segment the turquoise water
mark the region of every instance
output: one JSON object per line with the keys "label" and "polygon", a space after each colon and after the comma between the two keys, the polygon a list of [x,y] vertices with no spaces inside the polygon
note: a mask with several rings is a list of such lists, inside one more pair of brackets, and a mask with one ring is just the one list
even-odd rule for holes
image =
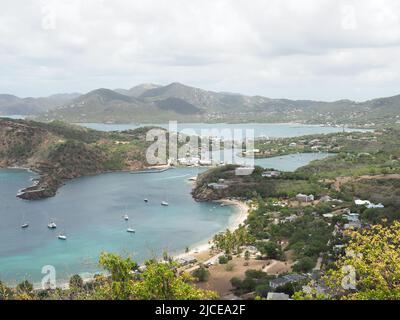
{"label": "turquoise water", "polygon": [[[42,277],[41,270],[44,265],[51,265],[56,268],[58,281],[62,281],[77,273],[93,273],[99,270],[97,263],[99,253],[103,251],[115,252],[131,256],[139,262],[147,258],[159,256],[165,250],[172,253],[182,251],[187,246],[193,248],[195,244],[202,242],[226,227],[234,217],[236,212],[234,207],[223,207],[210,203],[196,203],[190,195],[191,185],[188,181],[189,177],[196,175],[206,169],[190,168],[179,168],[160,173],[144,174],[112,173],[80,178],[69,181],[61,188],[55,197],[38,201],[24,201],[15,197],[19,189],[30,184],[30,179],[37,175],[24,170],[0,170],[0,280],[12,285],[24,279],[38,283]],[[328,156],[327,154],[296,154],[298,155],[256,160],[256,164],[281,170],[291,171],[307,164],[312,160]],[[47,225],[51,219],[59,225],[57,230],[48,230]],[[63,231],[69,236],[66,242],[57,239],[58,233]],[[29,229],[21,230],[20,225],[27,220],[30,224]],[[136,229],[136,234],[129,234],[125,231],[130,225]],[[167,199],[170,207],[161,207],[160,202]],[[125,222],[122,217],[127,212],[131,221]],[[143,198],[149,198],[149,203],[144,203]]]}
{"label": "turquoise water", "polygon": [[[15,198],[18,189],[29,184],[29,179],[36,175],[22,170],[0,170],[0,280],[12,284],[26,278],[34,282],[39,282],[42,277],[41,270],[44,265],[55,266],[58,280],[66,279],[72,274],[86,272],[96,272],[98,255],[102,251],[116,252],[131,256],[140,262],[147,258],[160,256],[164,250],[175,252],[182,250],[186,247],[203,241],[226,227],[234,216],[235,207],[222,207],[207,203],[196,203],[190,195],[191,187],[187,179],[195,173],[193,169],[178,169],[155,174],[143,174],[113,173],[81,178],[70,181],[60,189],[56,197],[38,201],[28,202]],[[59,225],[57,230],[48,230],[47,225],[51,219]],[[63,231],[69,236],[67,241],[57,240],[58,233]],[[21,230],[20,226],[24,220],[30,223],[29,229]],[[136,234],[130,234],[125,231],[131,224],[136,230]],[[170,202],[170,207],[163,207],[159,204],[166,199]],[[131,220],[126,223],[122,217],[127,212]],[[149,199],[148,205],[143,201],[144,197]]]}
{"label": "turquoise water", "polygon": [[[342,132],[344,128],[330,127],[326,127],[318,125],[283,124],[248,123],[242,124],[229,124],[219,123],[215,124],[199,123],[178,123],[177,130],[182,132],[182,129],[189,129],[194,130],[197,134],[201,134],[202,129],[210,130],[215,129],[219,130],[228,129],[238,129],[243,130],[250,129],[254,130],[255,137],[267,137],[272,138],[293,137],[305,135]],[[136,129],[145,125],[139,124],[115,124],[93,123],[80,123],[80,125],[93,129],[103,131],[121,131],[131,129]],[[345,128],[346,132],[361,131],[368,131],[361,129],[353,129]],[[153,124],[151,125],[162,127],[168,129],[168,124]],[[146,126],[151,126],[150,124],[146,124]]]}

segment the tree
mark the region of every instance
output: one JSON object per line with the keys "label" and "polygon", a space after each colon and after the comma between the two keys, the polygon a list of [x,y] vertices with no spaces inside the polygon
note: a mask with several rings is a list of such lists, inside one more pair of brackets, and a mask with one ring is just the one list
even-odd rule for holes
{"label": "tree", "polygon": [[71,290],[80,290],[82,289],[84,284],[83,281],[83,280],[80,275],[76,274],[72,276],[69,281],[69,286]]}
{"label": "tree", "polygon": [[129,258],[124,259],[118,255],[104,252],[100,256],[99,263],[102,267],[110,273],[111,277],[114,282],[125,282],[133,278],[133,270],[137,270],[138,266],[136,262],[133,261]]}
{"label": "tree", "polygon": [[293,267],[293,271],[298,272],[308,272],[312,270],[315,265],[315,261],[312,258],[308,257],[303,257],[296,262]]}
{"label": "tree", "polygon": [[176,266],[174,262],[165,263],[153,262],[148,263],[145,270],[141,276],[141,281],[132,282],[132,295],[135,299],[146,300],[190,300],[215,299],[219,296],[215,292],[196,288],[195,286],[190,283],[196,279],[185,273],[181,275],[176,275]]}
{"label": "tree", "polygon": [[[350,233],[351,239],[346,248],[346,254],[339,258],[335,263],[335,268],[327,272],[323,279],[326,284],[332,291],[330,298],[348,300],[400,300],[400,222],[396,221],[390,226],[376,225],[364,230]],[[306,295],[298,293],[296,296],[297,299],[327,298],[323,296],[318,296],[311,294]]]}
{"label": "tree", "polygon": [[134,272],[139,266],[129,258],[123,258],[118,255],[104,252],[100,255],[99,264],[110,273],[111,282],[101,277],[96,280],[102,284],[95,291],[95,296],[100,299],[125,300],[130,298],[131,294],[131,283],[134,277]]}
{"label": "tree", "polygon": [[94,292],[89,298],[98,299],[111,299],[115,300],[119,299],[148,300],[187,300],[210,299],[216,299],[218,296],[215,292],[199,289],[192,284],[196,279],[187,274],[178,275],[176,271],[177,267],[176,263],[170,260],[161,262],[153,260],[148,261],[143,272],[135,274],[134,270],[137,270],[137,264],[128,258],[124,259],[116,255],[103,253],[100,258],[100,263],[106,270],[110,272],[110,280],[103,276],[97,277]]}
{"label": "tree", "polygon": [[7,300],[12,298],[12,293],[11,289],[6,286],[0,281],[0,300]]}
{"label": "tree", "polygon": [[210,274],[209,270],[208,270],[203,266],[201,266],[193,272],[193,276],[198,279],[199,282],[204,282],[208,281]]}
{"label": "tree", "polygon": [[27,294],[31,294],[33,291],[33,284],[28,281],[29,280],[24,280],[24,281],[18,284],[16,288],[17,292],[20,293]]}
{"label": "tree", "polygon": [[283,253],[281,248],[277,243],[272,241],[267,241],[269,242],[263,242],[258,245],[258,248],[263,255],[268,259],[279,259],[281,258]]}

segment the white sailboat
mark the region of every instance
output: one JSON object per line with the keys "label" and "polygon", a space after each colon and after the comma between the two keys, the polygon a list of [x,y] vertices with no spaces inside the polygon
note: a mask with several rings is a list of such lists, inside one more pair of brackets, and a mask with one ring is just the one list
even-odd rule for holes
{"label": "white sailboat", "polygon": [[131,227],[130,226],[127,230],[128,233],[135,233],[135,229],[134,229]]}
{"label": "white sailboat", "polygon": [[58,235],[58,239],[61,240],[67,240],[67,236],[63,233],[62,233]]}
{"label": "white sailboat", "polygon": [[25,229],[29,227],[29,223],[25,221],[25,214],[23,214],[23,220],[21,226],[22,229]]}
{"label": "white sailboat", "polygon": [[124,220],[127,221],[129,220],[129,217],[126,213],[124,216]]}
{"label": "white sailboat", "polygon": [[57,227],[56,223],[52,221],[46,226],[50,229],[56,229]]}

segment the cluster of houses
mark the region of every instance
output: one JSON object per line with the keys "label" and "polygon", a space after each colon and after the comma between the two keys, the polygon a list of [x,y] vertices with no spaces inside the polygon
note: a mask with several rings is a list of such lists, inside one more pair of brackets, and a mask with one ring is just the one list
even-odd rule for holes
{"label": "cluster of houses", "polygon": [[209,183],[207,186],[212,189],[215,190],[223,190],[228,188],[229,186],[229,185],[225,183],[225,179],[219,179],[217,183]]}
{"label": "cluster of houses", "polygon": [[375,204],[367,200],[362,200],[358,199],[354,201],[357,206],[365,206],[369,209],[383,209],[384,207],[384,205],[380,203],[379,204]]}
{"label": "cluster of houses", "polygon": [[296,200],[300,202],[313,202],[315,199],[314,195],[310,194],[311,195],[307,195],[299,193],[300,194],[296,195]]}
{"label": "cluster of houses", "polygon": [[206,159],[201,159],[198,157],[184,157],[186,158],[181,158],[177,159],[177,163],[182,166],[212,166],[213,164],[212,160]]}
{"label": "cluster of houses", "polygon": [[267,178],[272,178],[279,177],[281,174],[281,172],[272,170],[273,171],[266,171],[262,173],[262,177]]}

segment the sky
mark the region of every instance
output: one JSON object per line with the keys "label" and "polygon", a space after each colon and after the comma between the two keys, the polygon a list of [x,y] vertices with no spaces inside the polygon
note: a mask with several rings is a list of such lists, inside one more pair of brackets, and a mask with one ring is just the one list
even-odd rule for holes
{"label": "sky", "polygon": [[350,99],[359,101],[400,94],[400,1],[394,0],[164,0],[2,0],[0,14],[0,93],[11,93],[21,97],[40,96],[68,92],[86,92],[98,88],[129,88],[141,83],[167,84],[177,82],[214,91],[224,91],[278,98],[326,100]]}

